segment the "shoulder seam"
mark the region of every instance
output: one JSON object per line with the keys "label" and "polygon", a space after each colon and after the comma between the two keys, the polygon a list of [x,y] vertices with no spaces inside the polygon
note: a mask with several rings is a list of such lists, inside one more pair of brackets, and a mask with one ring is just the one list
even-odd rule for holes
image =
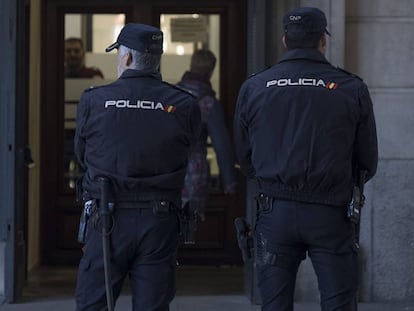
{"label": "shoulder seam", "polygon": [[102,86],[91,86],[84,90],[86,92],[87,92],[100,88],[104,86],[105,85],[100,85]]}
{"label": "shoulder seam", "polygon": [[268,66],[263,69],[253,73],[249,75],[246,79],[246,80],[251,78],[273,67],[275,65],[272,65]]}
{"label": "shoulder seam", "polygon": [[337,66],[338,67],[334,67],[338,70],[347,74],[360,80],[363,81],[363,79],[359,76],[342,68]]}
{"label": "shoulder seam", "polygon": [[192,96],[192,97],[196,98],[196,96],[194,94],[187,90],[177,85],[173,84],[170,83],[166,81],[162,81],[163,83],[168,85],[187,94]]}

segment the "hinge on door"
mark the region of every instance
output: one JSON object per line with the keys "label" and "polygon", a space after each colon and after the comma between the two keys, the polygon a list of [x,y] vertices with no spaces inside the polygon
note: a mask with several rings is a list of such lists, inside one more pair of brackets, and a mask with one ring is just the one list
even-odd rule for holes
{"label": "hinge on door", "polygon": [[7,221],[0,221],[0,241],[7,241],[9,237],[11,229],[11,226],[9,222]]}

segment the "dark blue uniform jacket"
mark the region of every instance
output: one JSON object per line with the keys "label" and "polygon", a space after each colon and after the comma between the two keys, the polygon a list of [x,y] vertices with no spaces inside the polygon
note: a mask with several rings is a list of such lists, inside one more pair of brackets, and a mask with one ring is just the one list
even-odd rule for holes
{"label": "dark blue uniform jacket", "polygon": [[375,174],[377,166],[377,136],[372,104],[367,87],[361,79],[329,64],[323,55],[318,50],[296,49],[287,52],[278,64],[247,79],[240,90],[235,116],[234,127],[236,150],[242,170],[248,177],[255,180],[261,192],[277,198],[332,205],[343,205],[350,201],[355,167],[368,171],[368,180]]}
{"label": "dark blue uniform jacket", "polygon": [[75,153],[81,165],[86,169],[82,183],[84,198],[99,198],[99,186],[96,181],[97,176],[104,175],[110,177],[112,184],[111,200],[124,201],[135,201],[159,199],[179,200],[186,170],[188,154],[196,139],[201,119],[199,110],[193,95],[161,80],[161,75],[157,72],[147,72],[128,69],[119,79],[111,84],[86,90],[81,97],[77,112],[77,126],[75,136]]}

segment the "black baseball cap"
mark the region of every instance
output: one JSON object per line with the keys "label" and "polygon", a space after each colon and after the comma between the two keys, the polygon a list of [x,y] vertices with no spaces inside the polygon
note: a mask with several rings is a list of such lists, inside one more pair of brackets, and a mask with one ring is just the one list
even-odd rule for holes
{"label": "black baseball cap", "polygon": [[293,10],[285,14],[283,18],[283,22],[284,32],[304,33],[312,33],[321,32],[325,31],[326,34],[330,35],[329,31],[326,29],[327,25],[327,21],[324,12],[317,8],[313,7],[301,7]]}
{"label": "black baseball cap", "polygon": [[153,54],[163,54],[163,34],[161,30],[155,27],[146,24],[128,23],[122,29],[116,41],[105,49],[106,52],[109,52],[114,49],[122,45],[135,50],[142,52]]}

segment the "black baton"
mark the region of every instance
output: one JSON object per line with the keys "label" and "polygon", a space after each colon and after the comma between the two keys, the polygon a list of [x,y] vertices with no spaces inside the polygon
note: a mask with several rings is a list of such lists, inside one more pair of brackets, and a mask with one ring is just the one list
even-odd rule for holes
{"label": "black baton", "polygon": [[109,179],[106,177],[99,177],[100,188],[101,192],[100,202],[100,206],[99,210],[100,214],[102,228],[103,254],[106,292],[108,311],[113,311],[114,309],[113,293],[112,288],[111,268],[110,255],[110,243],[111,221],[111,212],[109,208],[108,203]]}

